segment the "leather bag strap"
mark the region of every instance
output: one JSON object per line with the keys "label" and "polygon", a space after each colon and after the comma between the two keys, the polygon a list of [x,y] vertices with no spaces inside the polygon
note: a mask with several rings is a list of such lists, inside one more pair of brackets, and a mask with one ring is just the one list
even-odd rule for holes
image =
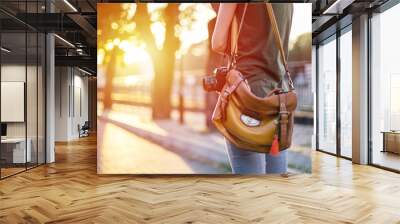
{"label": "leather bag strap", "polygon": [[[292,90],[294,89],[293,80],[292,82],[291,76],[289,72],[288,65],[286,58],[285,52],[283,46],[279,30],[274,12],[271,3],[266,3],[267,13],[267,15],[269,18],[274,36],[275,42],[279,50],[282,62],[284,64],[286,75],[288,76],[289,84],[289,89]],[[283,81],[284,83],[284,77],[282,77],[281,80],[281,85]]]}
{"label": "leather bag strap", "polygon": [[282,62],[284,64],[285,70],[287,73],[288,71],[288,66],[284,49],[282,43],[279,30],[276,19],[271,3],[266,3],[267,13],[267,15],[269,18],[274,36],[274,38],[276,45],[278,48],[279,49]]}
{"label": "leather bag strap", "polygon": [[287,98],[286,100],[287,95],[285,94],[279,94],[279,102],[280,106],[279,115],[279,123],[280,125],[279,130],[280,134],[279,138],[280,144],[282,147],[286,147],[287,143],[287,137],[288,139],[287,132],[288,125],[289,119],[289,113],[286,106],[287,104]]}
{"label": "leather bag strap", "polygon": [[221,100],[220,108],[222,113],[222,119],[225,120],[226,111],[226,107],[228,102],[231,95],[239,86],[244,79],[243,77],[240,77],[240,79],[238,79],[233,83],[229,85],[225,85],[221,92],[220,96]]}
{"label": "leather bag strap", "polygon": [[[283,64],[285,69],[285,73],[288,77],[289,84],[288,88],[291,90],[294,90],[294,86],[289,72],[288,65],[280,34],[275,15],[271,3],[266,3],[267,12],[267,17],[269,18],[274,36],[275,43],[279,50],[281,58]],[[247,11],[248,3],[245,3],[243,12],[238,27],[235,17],[232,23],[231,32],[231,59],[230,66],[235,67],[238,48],[238,41],[243,24],[244,19],[246,11]],[[281,79],[280,83],[281,87],[284,81],[284,75]]]}

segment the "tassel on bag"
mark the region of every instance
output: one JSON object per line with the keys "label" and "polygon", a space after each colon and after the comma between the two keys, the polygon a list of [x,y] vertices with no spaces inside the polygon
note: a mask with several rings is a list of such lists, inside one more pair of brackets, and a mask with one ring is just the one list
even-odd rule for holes
{"label": "tassel on bag", "polygon": [[279,147],[279,143],[277,134],[275,134],[274,137],[271,147],[270,151],[270,155],[274,156],[278,156],[280,154]]}

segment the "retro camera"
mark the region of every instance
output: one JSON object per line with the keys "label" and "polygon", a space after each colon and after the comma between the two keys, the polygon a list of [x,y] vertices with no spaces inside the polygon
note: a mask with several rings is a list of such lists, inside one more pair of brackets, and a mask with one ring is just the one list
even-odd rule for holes
{"label": "retro camera", "polygon": [[227,67],[219,67],[214,69],[213,74],[209,76],[203,77],[203,89],[208,92],[216,91],[220,92],[222,89],[226,81],[226,77],[228,72],[229,71]]}

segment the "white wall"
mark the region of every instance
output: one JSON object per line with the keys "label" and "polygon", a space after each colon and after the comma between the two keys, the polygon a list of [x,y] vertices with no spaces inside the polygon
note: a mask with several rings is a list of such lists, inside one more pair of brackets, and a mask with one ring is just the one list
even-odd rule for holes
{"label": "white wall", "polygon": [[55,70],[55,137],[55,141],[67,141],[69,137],[68,136],[68,131],[69,127],[68,123],[69,111],[68,112],[69,105],[68,101],[69,101],[68,90],[70,82],[70,73],[68,67],[56,67]]}
{"label": "white wall", "polygon": [[[25,65],[2,65],[1,68],[1,81],[18,81],[25,82]],[[23,122],[14,122],[10,123],[7,123],[7,137],[25,137],[25,123]],[[2,110],[7,108],[1,108]]]}
{"label": "white wall", "polygon": [[[5,108],[1,110],[1,122],[24,122],[24,112],[25,104],[24,106],[25,98],[25,82],[9,82],[1,81],[1,108]],[[35,107],[36,109],[36,104]]]}
{"label": "white wall", "polygon": [[[1,81],[5,82],[10,81],[26,82],[25,78],[26,72],[26,68],[29,75],[34,72],[36,73],[36,67],[31,66],[25,67],[25,65],[10,64],[8,65],[1,65]],[[25,137],[25,122],[7,122],[7,137]],[[27,88],[27,98],[28,96],[27,102],[29,103],[33,101],[31,98],[36,98],[36,89]],[[28,113],[28,123],[34,120],[36,124],[36,114]],[[31,85],[36,85],[36,80],[34,83],[31,79],[29,83]],[[7,110],[7,108],[1,108],[1,110]],[[32,126],[33,125],[28,125],[28,128]],[[28,137],[30,137],[29,134],[28,132]],[[36,107],[36,103],[34,106]]]}
{"label": "white wall", "polygon": [[72,138],[78,138],[79,136],[78,129],[78,125],[82,126],[86,120],[87,122],[88,120],[88,78],[86,77],[81,76],[81,73],[76,74],[77,70],[74,70],[75,75],[74,76],[73,88],[74,92],[73,91],[74,96],[71,96],[71,99],[74,99],[74,102],[71,102],[71,105],[73,105],[73,108],[71,108],[71,113],[72,111],[71,118],[72,116],[71,123],[71,133]]}
{"label": "white wall", "polygon": [[67,141],[79,138],[78,128],[78,124],[82,126],[88,119],[88,78],[82,75],[85,75],[75,68],[69,67],[56,67],[56,73],[55,71],[56,80],[55,87],[56,85],[55,98],[55,141]]}

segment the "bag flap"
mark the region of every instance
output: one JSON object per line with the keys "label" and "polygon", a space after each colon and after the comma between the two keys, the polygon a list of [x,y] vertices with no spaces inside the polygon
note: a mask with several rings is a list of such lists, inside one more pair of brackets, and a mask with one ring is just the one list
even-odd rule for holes
{"label": "bag flap", "polygon": [[[265,97],[259,97],[253,94],[249,86],[246,82],[241,82],[233,94],[238,97],[239,100],[243,107],[257,112],[264,115],[270,115],[279,113],[280,105],[279,96],[274,90]],[[289,112],[293,112],[296,108],[297,104],[297,94],[293,91],[290,91],[279,94],[284,94],[286,98],[286,107]],[[230,86],[237,82],[238,79],[242,79],[242,76],[240,72],[234,69],[233,69],[228,72],[226,85]]]}

